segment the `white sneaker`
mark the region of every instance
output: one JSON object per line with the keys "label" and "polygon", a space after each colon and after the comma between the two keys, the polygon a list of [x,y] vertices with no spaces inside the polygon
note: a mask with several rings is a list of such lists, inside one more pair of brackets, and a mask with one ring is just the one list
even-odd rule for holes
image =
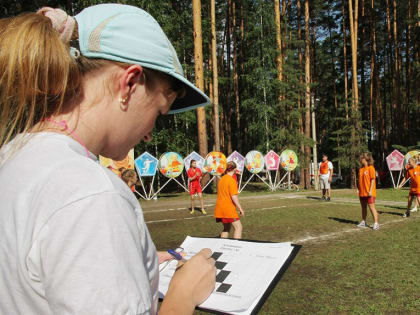
{"label": "white sneaker", "polygon": [[374,223],[373,228],[373,230],[379,230],[379,223]]}
{"label": "white sneaker", "polygon": [[366,227],[366,225],[365,221],[362,221],[356,226],[362,228]]}
{"label": "white sneaker", "polygon": [[417,211],[417,207],[415,207],[411,209],[410,212],[416,212]]}

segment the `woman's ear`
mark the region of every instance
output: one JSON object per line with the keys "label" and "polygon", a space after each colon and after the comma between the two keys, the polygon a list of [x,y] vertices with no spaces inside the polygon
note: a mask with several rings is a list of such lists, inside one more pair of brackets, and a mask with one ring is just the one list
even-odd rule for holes
{"label": "woman's ear", "polygon": [[142,66],[138,65],[131,65],[131,66],[127,68],[124,70],[119,78],[119,91],[120,99],[125,100],[128,102],[130,98],[131,93],[132,93],[136,83],[143,82],[144,80],[143,76],[144,72]]}

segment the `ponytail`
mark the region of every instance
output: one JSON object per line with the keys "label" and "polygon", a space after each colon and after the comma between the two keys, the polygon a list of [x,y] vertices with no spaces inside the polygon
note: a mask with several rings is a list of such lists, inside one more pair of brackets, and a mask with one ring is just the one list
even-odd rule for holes
{"label": "ponytail", "polygon": [[53,28],[51,19],[41,14],[30,13],[0,20],[0,148],[18,134],[32,131],[35,125],[51,115],[61,113],[65,102],[78,93],[81,79],[76,61],[72,58],[69,52],[69,46],[60,39],[60,32]]}

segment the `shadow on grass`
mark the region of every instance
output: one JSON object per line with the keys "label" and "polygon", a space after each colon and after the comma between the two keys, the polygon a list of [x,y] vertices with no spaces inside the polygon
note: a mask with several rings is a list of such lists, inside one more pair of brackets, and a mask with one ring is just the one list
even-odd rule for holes
{"label": "shadow on grass", "polygon": [[320,200],[322,200],[322,197],[307,196],[306,197],[307,199]]}
{"label": "shadow on grass", "polygon": [[[377,212],[380,214],[387,214],[399,216],[403,216],[403,213],[396,212],[382,211],[378,210]],[[405,210],[405,208],[400,208],[403,209]]]}
{"label": "shadow on grass", "polygon": [[328,217],[328,219],[336,221],[342,223],[356,225],[360,222],[356,221],[347,219],[332,217]]}

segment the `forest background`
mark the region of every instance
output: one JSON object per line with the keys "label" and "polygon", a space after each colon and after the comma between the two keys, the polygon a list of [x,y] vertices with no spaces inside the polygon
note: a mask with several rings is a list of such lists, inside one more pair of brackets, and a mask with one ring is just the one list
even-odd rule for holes
{"label": "forest background", "polygon": [[89,5],[110,2],[118,2],[137,6],[149,12],[160,24],[176,49],[186,77],[209,94],[214,105],[200,110],[160,117],[153,132],[153,142],[139,144],[135,149],[137,156],[145,150],[158,157],[164,152],[175,151],[184,156],[195,150],[204,156],[210,151],[219,150],[228,155],[235,150],[244,155],[254,149],[266,153],[271,149],[279,153],[286,148],[294,150],[299,155],[301,184],[308,189],[310,185],[309,163],[314,157],[313,150],[315,143],[319,162],[321,153],[326,153],[334,163],[335,172],[342,174],[349,186],[354,186],[358,155],[366,150],[372,152],[377,170],[387,172],[385,157],[396,148],[405,153],[420,146],[420,91],[419,87],[420,65],[420,0],[240,0],[129,0],[125,1],[71,0],[11,0],[0,3],[0,17],[12,16],[27,11],[34,11],[43,6],[60,7],[73,16]]}

